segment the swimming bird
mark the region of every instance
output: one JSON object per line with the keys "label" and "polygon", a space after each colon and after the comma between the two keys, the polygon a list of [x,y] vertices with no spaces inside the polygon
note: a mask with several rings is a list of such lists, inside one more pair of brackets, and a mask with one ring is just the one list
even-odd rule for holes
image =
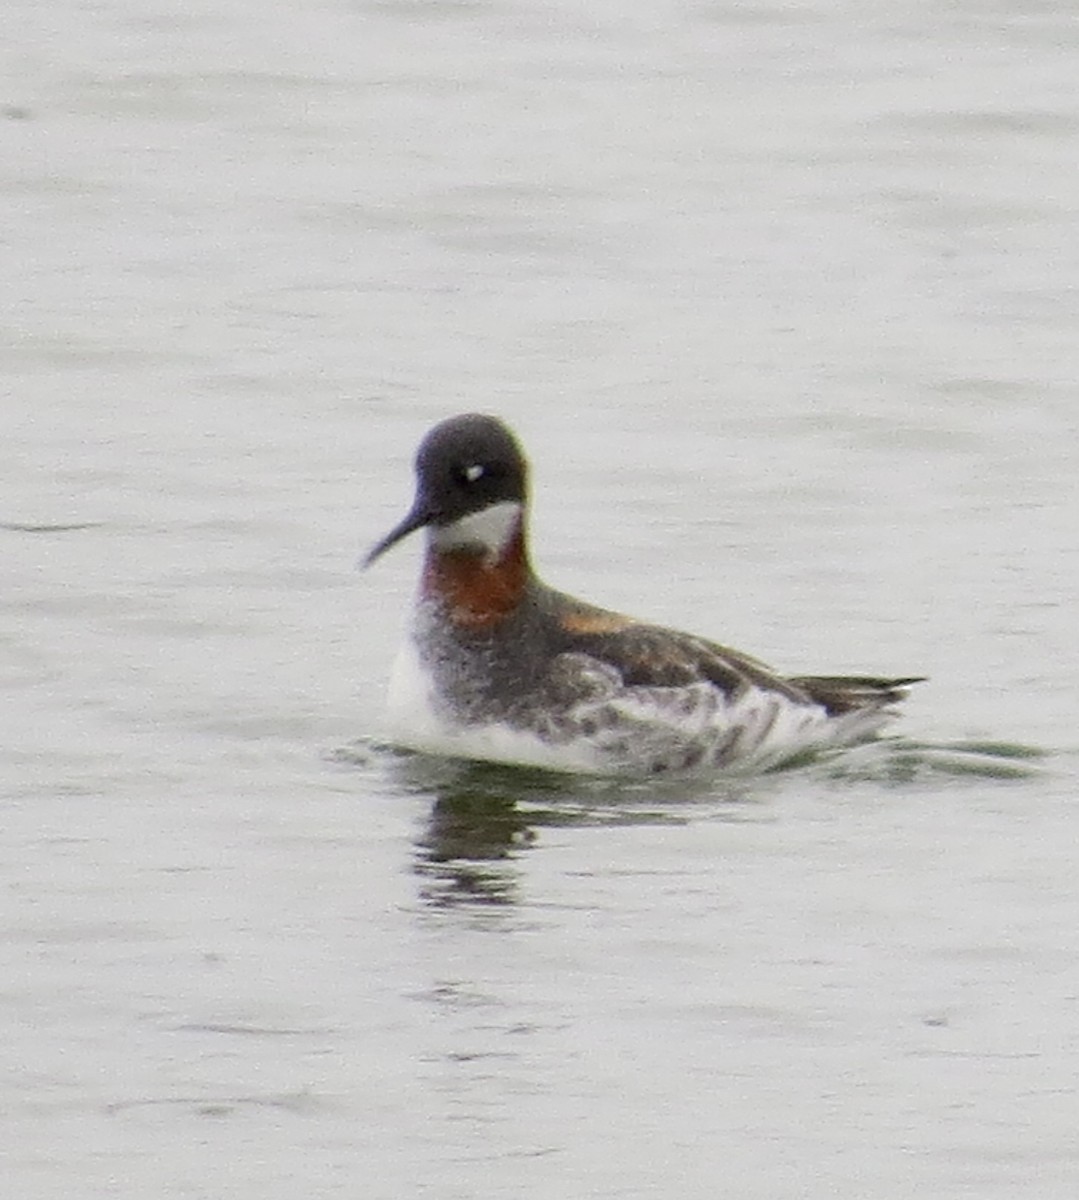
{"label": "swimming bird", "polygon": [[782,676],[752,657],[698,636],[647,623],[583,602],[545,585],[534,572],[528,550],[529,465],[512,430],[494,416],[467,413],[441,422],[426,435],[417,451],[415,501],[405,518],[368,552],[363,565],[368,566],[412,532],[426,530],[426,549],[411,627],[394,669],[388,700],[392,740],[408,748],[468,758],[513,762],[597,774],[628,775],[766,770],[814,753],[870,740],[895,713],[893,706],[920,677],[885,679],[868,676]]}

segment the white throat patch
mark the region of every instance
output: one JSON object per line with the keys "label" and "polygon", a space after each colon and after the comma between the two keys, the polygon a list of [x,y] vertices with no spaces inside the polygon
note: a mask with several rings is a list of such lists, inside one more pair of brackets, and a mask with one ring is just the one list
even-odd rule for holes
{"label": "white throat patch", "polygon": [[431,544],[441,551],[471,547],[481,550],[490,557],[498,557],[505,548],[516,529],[521,515],[522,505],[514,501],[504,501],[464,517],[449,525],[441,527],[430,526]]}

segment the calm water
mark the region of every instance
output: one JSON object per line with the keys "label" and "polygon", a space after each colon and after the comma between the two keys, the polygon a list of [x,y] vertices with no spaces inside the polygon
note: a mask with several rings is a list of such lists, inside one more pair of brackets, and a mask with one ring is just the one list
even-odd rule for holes
{"label": "calm water", "polygon": [[[0,54],[3,385],[0,401],[0,796],[0,1100],[3,1195],[16,1197],[428,1197],[432,1200],[681,1197],[1067,1198],[1079,1183],[1076,647],[1079,279],[1079,26],[1069,5],[943,4],[473,3],[20,3],[9,4]],[[536,463],[536,556],[550,581],[596,601],[722,638],[791,671],[926,672],[893,744],[830,767],[694,791],[607,785],[397,758],[376,747],[382,691],[417,564],[412,548],[357,576],[355,558],[404,511],[415,442],[435,419],[478,407],[514,423]],[[1010,760],[945,749],[970,738],[1044,753]]]}

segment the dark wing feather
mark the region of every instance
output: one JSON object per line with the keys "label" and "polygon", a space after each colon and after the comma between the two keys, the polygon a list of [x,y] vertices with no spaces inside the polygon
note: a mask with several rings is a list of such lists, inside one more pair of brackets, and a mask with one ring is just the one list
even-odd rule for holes
{"label": "dark wing feather", "polygon": [[880,707],[903,700],[907,695],[909,686],[924,681],[924,677],[908,677],[891,679],[861,676],[808,676],[792,678],[789,682],[804,691],[831,714],[836,715],[864,708]]}
{"label": "dark wing feather", "polygon": [[777,692],[795,701],[810,702],[809,694],[749,656],[692,635],[639,622],[572,601],[572,607],[564,612],[560,621],[564,642],[558,649],[584,654],[616,670],[626,686],[675,687],[708,682],[730,698],[754,686]]}
{"label": "dark wing feather", "polygon": [[565,650],[584,654],[616,670],[626,686],[676,687],[707,681],[731,698],[754,686],[778,693],[791,700],[821,705],[831,715],[882,707],[905,698],[907,686],[922,681],[923,677],[883,678],[864,676],[780,676],[758,660],[708,640],[674,630],[636,622],[629,618],[550,592],[557,599]]}

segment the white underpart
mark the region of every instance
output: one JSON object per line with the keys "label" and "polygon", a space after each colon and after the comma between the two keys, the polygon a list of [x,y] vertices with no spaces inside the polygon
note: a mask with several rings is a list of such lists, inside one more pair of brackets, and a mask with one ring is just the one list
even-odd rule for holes
{"label": "white underpart", "polygon": [[430,542],[439,550],[447,550],[469,547],[480,548],[488,557],[497,557],[506,546],[518,526],[522,510],[521,503],[513,501],[503,501],[461,518],[449,525],[429,527]]}
{"label": "white underpart", "polygon": [[433,681],[424,667],[413,637],[406,637],[395,660],[390,682],[387,709],[387,735],[396,745],[434,755],[521,765],[532,765],[552,770],[591,774],[607,774],[590,747],[583,745],[553,745],[533,734],[497,724],[479,726],[452,723],[440,712],[433,691]]}
{"label": "white underpart", "polygon": [[[643,687],[623,688],[608,703],[635,731],[628,755],[614,755],[618,772],[633,770],[666,757],[665,743],[681,741],[684,747],[694,743],[706,747],[732,741],[721,762],[712,761],[707,752],[696,768],[707,773],[747,774],[767,770],[800,755],[839,748],[864,739],[887,720],[887,714],[865,710],[832,717],[818,704],[795,701],[774,690],[753,686],[733,697],[722,696],[709,683],[701,682],[674,689]],[[611,742],[619,737],[617,726],[609,735],[600,734],[594,741],[595,761],[612,765]]]}
{"label": "white underpart", "polygon": [[[606,706],[613,707],[621,720],[595,733],[552,739],[497,723],[480,725],[455,722],[437,702],[430,674],[426,671],[412,637],[406,639],[395,664],[388,699],[389,735],[396,744],[437,755],[534,766],[556,770],[599,775],[636,775],[649,772],[654,761],[663,759],[671,743],[712,745],[738,731],[730,757],[720,764],[706,756],[689,773],[748,774],[771,768],[804,753],[837,749],[865,739],[890,718],[888,710],[865,710],[830,717],[820,705],[800,703],[774,691],[753,686],[737,698],[727,698],[703,681],[680,688],[619,687],[581,703],[569,715],[571,721],[588,721]],[[609,669],[599,664],[599,675]]]}

